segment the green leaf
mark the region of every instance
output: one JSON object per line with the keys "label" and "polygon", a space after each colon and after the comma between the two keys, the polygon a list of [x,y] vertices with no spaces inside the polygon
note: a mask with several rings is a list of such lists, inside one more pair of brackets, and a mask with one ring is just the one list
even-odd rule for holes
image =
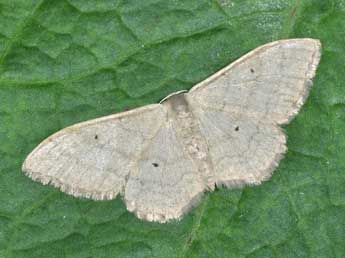
{"label": "green leaf", "polygon": [[[63,258],[162,257],[166,258],[199,257],[345,257],[345,75],[344,71],[345,49],[345,0],[144,0],[0,0],[0,258]],[[260,186],[237,189],[221,189],[205,195],[201,204],[181,221],[164,224],[144,222],[127,212],[120,198],[112,201],[95,201],[75,198],[60,192],[54,188],[34,182],[21,173],[21,164],[26,155],[47,136],[68,125],[158,101],[171,92],[187,89],[258,45],[278,39],[304,37],[320,38],[322,44],[322,58],[309,99],[295,120],[285,128],[288,135],[288,153],[271,179]]]}

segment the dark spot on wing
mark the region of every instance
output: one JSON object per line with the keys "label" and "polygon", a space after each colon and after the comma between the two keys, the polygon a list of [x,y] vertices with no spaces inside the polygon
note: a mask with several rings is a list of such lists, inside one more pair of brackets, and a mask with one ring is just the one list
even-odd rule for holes
{"label": "dark spot on wing", "polygon": [[154,167],[158,167],[160,165],[157,163],[153,163],[152,164]]}
{"label": "dark spot on wing", "polygon": [[97,140],[98,139],[98,135],[95,135],[94,138],[95,139]]}
{"label": "dark spot on wing", "polygon": [[253,68],[250,69],[251,73],[254,73],[255,72]]}
{"label": "dark spot on wing", "polygon": [[235,131],[239,131],[239,126],[236,126],[235,129]]}

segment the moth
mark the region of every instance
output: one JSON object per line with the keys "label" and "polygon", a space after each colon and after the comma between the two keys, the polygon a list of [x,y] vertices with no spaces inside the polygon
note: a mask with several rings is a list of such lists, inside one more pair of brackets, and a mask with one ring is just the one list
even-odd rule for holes
{"label": "moth", "polygon": [[193,87],[190,91],[179,91],[171,94],[158,103],[76,124],[61,130],[46,139],[33,150],[24,161],[22,168],[26,175],[44,184],[50,183],[62,191],[77,197],[84,197],[97,200],[114,199],[118,194],[122,196],[128,210],[135,213],[141,219],[163,223],[172,219],[179,219],[192,207],[196,205],[205,191],[212,191],[216,186],[241,187],[248,185],[257,185],[270,178],[286,150],[286,137],[280,126],[289,123],[299,110],[307,98],[320,58],[321,44],[317,39],[297,39],[280,40],[260,46]]}

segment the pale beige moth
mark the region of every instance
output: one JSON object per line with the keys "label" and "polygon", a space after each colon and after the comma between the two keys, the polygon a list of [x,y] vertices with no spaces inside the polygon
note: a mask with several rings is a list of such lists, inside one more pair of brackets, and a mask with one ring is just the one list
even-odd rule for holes
{"label": "pale beige moth", "polygon": [[313,39],[290,39],[277,41],[260,46],[193,87],[190,91],[177,92],[168,96],[158,103],[76,124],[61,130],[49,137],[36,147],[27,157],[22,168],[26,175],[45,184],[49,183],[74,196],[90,198],[95,200],[112,199],[119,195],[122,196],[128,210],[135,213],[137,217],[151,221],[165,222],[172,219],[180,219],[192,206],[196,205],[205,191],[214,189],[216,185],[230,187],[241,187],[247,185],[257,185],[270,178],[286,150],[286,137],[280,126],[289,123],[298,112],[307,98],[320,58],[320,41]]}

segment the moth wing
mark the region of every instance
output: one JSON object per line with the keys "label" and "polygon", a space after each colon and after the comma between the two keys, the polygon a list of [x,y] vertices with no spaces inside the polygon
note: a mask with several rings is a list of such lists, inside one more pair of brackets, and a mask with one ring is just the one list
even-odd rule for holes
{"label": "moth wing", "polygon": [[234,113],[215,108],[205,108],[200,106],[194,109],[194,115],[199,121],[200,131],[206,140],[208,145],[210,158],[213,166],[214,176],[214,182],[218,185],[235,186],[252,185],[256,185],[269,178],[286,150],[286,139],[284,134],[278,126],[252,118],[244,114]]}
{"label": "moth wing", "polygon": [[192,88],[188,95],[200,104],[210,107],[216,107],[229,110],[256,117],[263,120],[269,120],[275,123],[281,124],[288,123],[298,111],[304,101],[307,97],[320,57],[320,41],[312,39],[291,39],[287,40],[282,40],[266,44],[255,49]]}
{"label": "moth wing", "polygon": [[306,98],[320,57],[320,42],[312,39],[293,39],[273,42],[257,48],[194,87],[187,95],[195,117],[199,120],[201,132],[207,141],[214,170],[215,183],[231,186],[240,186],[246,184],[257,184],[270,177],[286,149],[286,142],[285,135],[279,127],[280,124],[288,123],[297,112]]}
{"label": "moth wing", "polygon": [[174,122],[170,120],[159,131],[138,161],[136,170],[133,171],[126,186],[124,198],[128,210],[133,212],[140,218],[152,221],[165,222],[172,219],[178,219],[194,204],[198,201],[205,188],[204,180],[198,172],[197,168],[190,157],[188,155],[179,139],[174,126]]}
{"label": "moth wing", "polygon": [[45,140],[33,150],[23,163],[22,170],[30,177],[45,184],[50,183],[64,191],[75,196],[79,196],[88,197],[94,199],[111,199],[124,190],[124,187],[130,172],[135,165],[135,160],[139,159],[141,153],[150,140],[166,119],[166,111],[162,105],[158,104],[154,104],[139,108],[129,111],[104,117],[80,123],[66,128],[54,134]]}

